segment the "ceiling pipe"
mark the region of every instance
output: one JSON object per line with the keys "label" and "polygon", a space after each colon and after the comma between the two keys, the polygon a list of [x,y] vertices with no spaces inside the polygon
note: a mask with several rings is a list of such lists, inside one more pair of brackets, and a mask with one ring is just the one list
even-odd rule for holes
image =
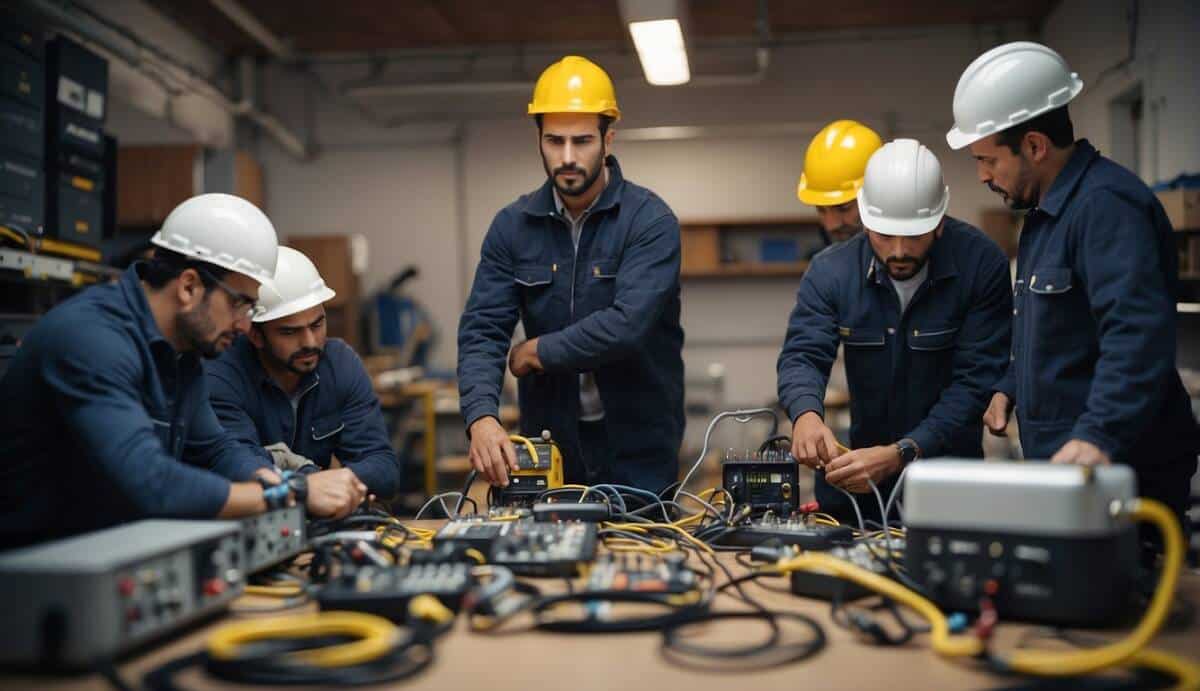
{"label": "ceiling pipe", "polygon": [[255,40],[273,56],[286,62],[296,61],[297,56],[290,46],[241,5],[237,0],[210,0],[211,4],[244,32]]}
{"label": "ceiling pipe", "polygon": [[[363,99],[382,98],[413,98],[423,96],[468,95],[482,95],[499,93],[528,92],[533,88],[533,81],[474,81],[411,83],[380,83],[372,81],[357,81],[344,85],[338,90],[346,96]],[[771,42],[768,0],[759,0],[756,22],[755,70],[749,73],[737,74],[693,76],[689,82],[678,86],[709,88],[735,86],[750,86],[760,84],[765,80],[771,61]],[[614,79],[617,85],[645,86],[644,78]],[[468,50],[460,53],[453,53],[453,57],[476,58],[479,54]],[[219,0],[226,3],[234,0]]]}

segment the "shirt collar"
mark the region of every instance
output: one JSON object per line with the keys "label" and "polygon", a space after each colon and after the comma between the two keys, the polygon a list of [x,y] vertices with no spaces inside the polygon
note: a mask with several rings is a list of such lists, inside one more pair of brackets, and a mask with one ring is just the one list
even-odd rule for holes
{"label": "shirt collar", "polygon": [[1099,155],[1098,151],[1093,147],[1087,139],[1081,139],[1075,143],[1075,149],[1067,163],[1053,181],[1049,190],[1037,208],[1052,216],[1058,216],[1089,166]]}

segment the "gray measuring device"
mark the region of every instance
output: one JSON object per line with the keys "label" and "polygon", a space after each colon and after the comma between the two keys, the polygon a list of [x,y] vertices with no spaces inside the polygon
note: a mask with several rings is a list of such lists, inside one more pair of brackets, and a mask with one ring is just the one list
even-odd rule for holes
{"label": "gray measuring device", "polygon": [[0,646],[0,664],[55,668],[82,668],[111,658],[225,607],[245,589],[245,558],[239,521],[145,520],[0,554],[0,611],[4,611],[6,643]]}

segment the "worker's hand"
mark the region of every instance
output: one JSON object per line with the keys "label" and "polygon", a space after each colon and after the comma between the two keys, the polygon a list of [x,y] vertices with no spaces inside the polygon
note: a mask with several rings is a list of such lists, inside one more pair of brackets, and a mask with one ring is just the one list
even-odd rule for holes
{"label": "worker's hand", "polygon": [[1062,446],[1051,459],[1051,463],[1062,464],[1073,464],[1087,466],[1111,465],[1111,458],[1101,449],[1090,442],[1078,439],[1072,439]]}
{"label": "worker's hand", "polygon": [[270,484],[274,485],[282,482],[282,477],[273,469],[264,467],[256,470],[254,474],[254,478],[263,478]]}
{"label": "worker's hand", "polygon": [[366,496],[367,488],[348,467],[315,472],[307,476],[308,489],[307,506],[308,512],[314,516],[340,519],[354,511]]}
{"label": "worker's hand", "polygon": [[1007,436],[1006,430],[1011,412],[1014,404],[1004,392],[996,392],[993,396],[989,405],[983,416],[983,421],[988,430],[998,436]]}
{"label": "worker's hand", "polygon": [[544,371],[537,352],[538,338],[532,338],[512,348],[509,358],[509,368],[515,377],[521,378],[532,373],[539,373]]}
{"label": "worker's hand", "polygon": [[792,441],[792,455],[801,463],[813,469],[819,469],[823,467],[837,455],[838,442],[830,429],[825,424],[821,416],[814,411],[808,411],[798,416],[793,426]]}
{"label": "worker's hand", "polygon": [[852,450],[833,459],[826,466],[826,481],[847,491],[855,493],[869,492],[868,478],[877,485],[900,470],[902,460],[899,449],[894,445],[885,445]]}
{"label": "worker's hand", "polygon": [[505,486],[509,485],[507,469],[517,471],[516,451],[507,433],[496,418],[487,415],[472,423],[469,430],[470,440],[469,459],[473,467],[477,471],[493,486]]}

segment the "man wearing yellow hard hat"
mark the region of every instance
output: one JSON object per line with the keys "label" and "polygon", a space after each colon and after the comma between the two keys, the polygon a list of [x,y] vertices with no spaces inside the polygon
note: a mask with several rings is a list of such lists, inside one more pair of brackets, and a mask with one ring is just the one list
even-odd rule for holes
{"label": "man wearing yellow hard hat", "polygon": [[[535,434],[548,429],[563,449],[567,482],[624,484],[655,491],[675,482],[684,423],[679,224],[668,205],[653,192],[625,180],[611,149],[614,133],[610,126],[621,117],[612,83],[603,69],[582,57],[568,56],[548,67],[537,81],[527,113],[536,121],[540,154],[548,179],[542,186],[499,211],[485,236],[472,290],[460,322],[458,340],[458,368],[461,408],[469,431],[471,465],[494,485],[508,484],[507,470],[516,468],[516,453],[497,417],[505,363],[517,378],[522,431]],[[519,318],[528,340],[508,349]]]}
{"label": "man wearing yellow hard hat", "polygon": [[805,155],[804,169],[799,180],[797,196],[803,203],[816,207],[820,225],[830,243],[845,241],[862,230],[856,199],[862,185],[867,163],[873,153],[883,145],[881,139],[873,130],[853,120],[837,120],[824,127],[811,141]]}

